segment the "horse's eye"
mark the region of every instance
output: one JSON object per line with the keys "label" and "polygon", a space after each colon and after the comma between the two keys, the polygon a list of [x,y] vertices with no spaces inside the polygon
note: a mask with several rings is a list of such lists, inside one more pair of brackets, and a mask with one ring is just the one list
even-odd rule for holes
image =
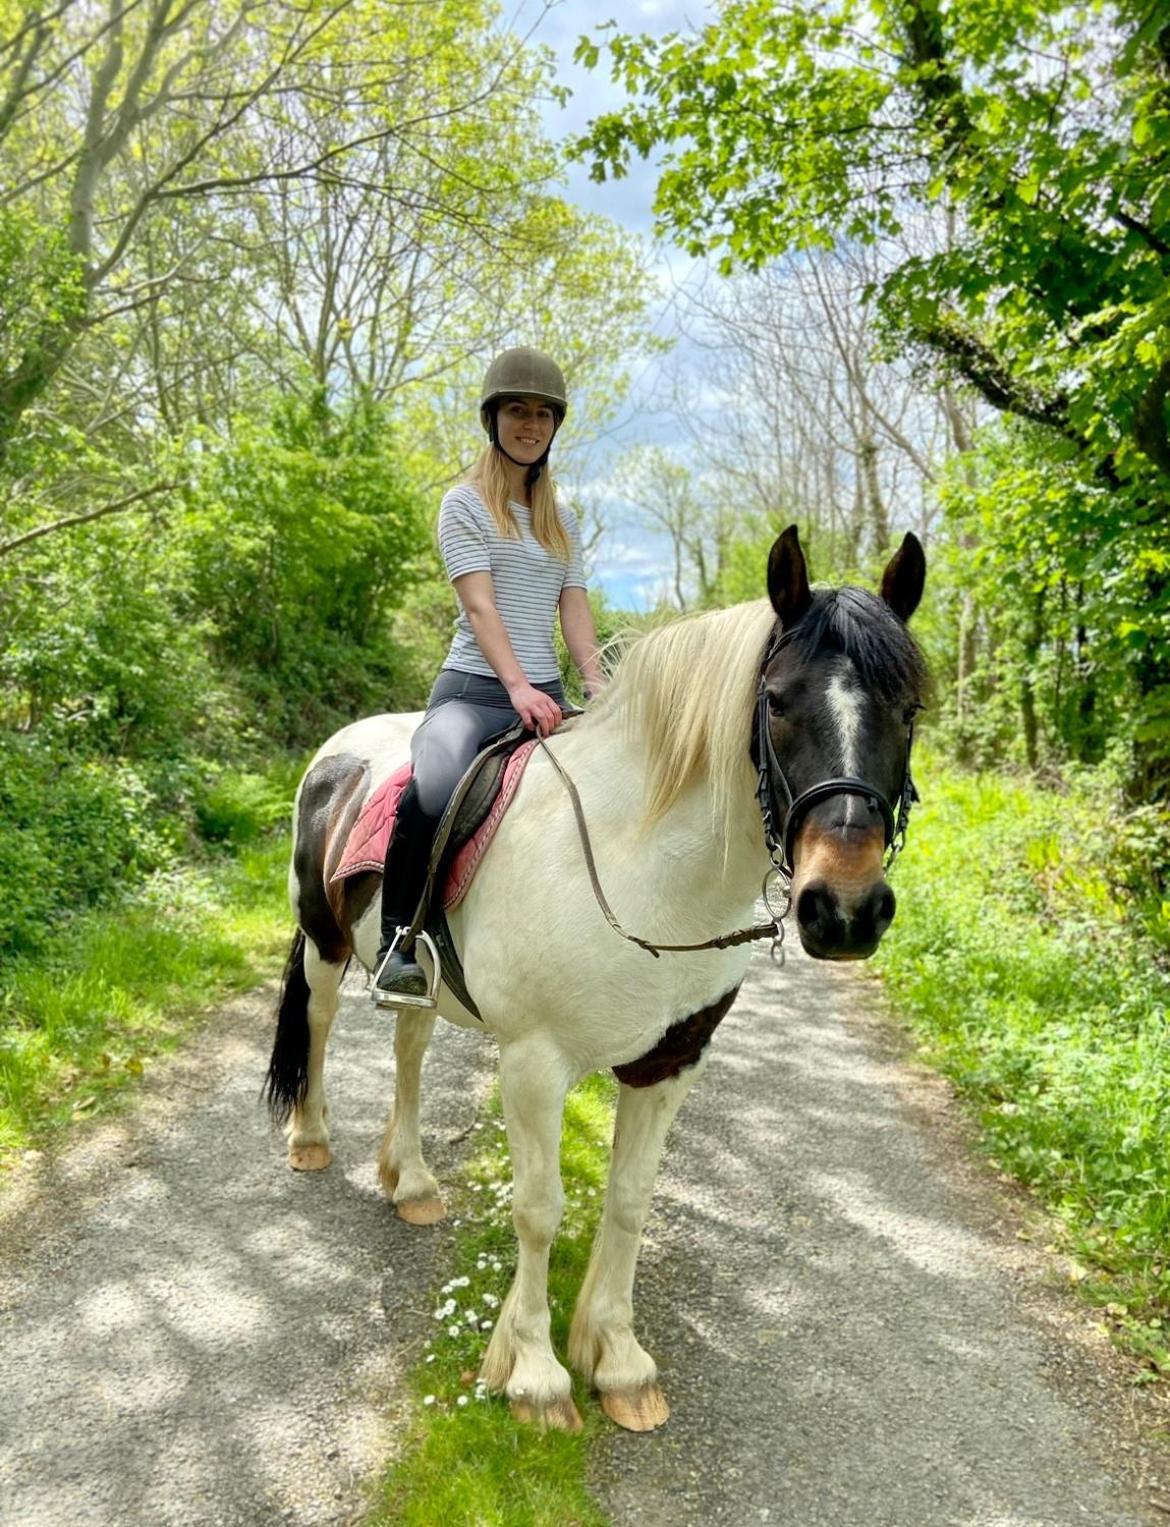
{"label": "horse's eye", "polygon": [[769,714],[774,718],[781,718],[785,713],[785,706],[783,697],[773,692],[769,692],[767,699]]}

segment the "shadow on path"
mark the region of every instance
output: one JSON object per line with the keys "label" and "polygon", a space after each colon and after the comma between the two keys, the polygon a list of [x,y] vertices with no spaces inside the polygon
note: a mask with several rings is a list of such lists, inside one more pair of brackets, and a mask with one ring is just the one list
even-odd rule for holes
{"label": "shadow on path", "polygon": [[[430,1323],[429,1297],[450,1231],[409,1229],[397,1219],[377,1188],[374,1157],[392,1098],[393,1025],[373,1012],[362,984],[350,984],[335,1026],[327,1066],[335,1162],[325,1174],[296,1176],[284,1165],[284,1146],[257,1100],[271,1042],[271,998],[239,1001],[197,1041],[135,1118],[88,1134],[44,1175],[59,1201],[75,1188],[83,1204],[50,1220],[42,1202],[26,1223],[10,1212],[0,1275],[0,1522],[21,1527],[344,1522],[361,1508],[363,1482],[393,1453],[396,1385]],[[449,1180],[494,1068],[494,1050],[482,1036],[440,1026],[424,1072],[424,1140],[435,1173]]]}
{"label": "shadow on path", "polygon": [[616,1523],[774,1523],[831,1527],[1073,1527],[1125,1527],[1166,1518],[1147,1515],[1091,1456],[1087,1421],[1062,1399],[1046,1376],[1046,1342],[1013,1303],[1012,1241],[998,1224],[990,1185],[941,1169],[937,1144],[902,1098],[907,1067],[883,1050],[875,1028],[847,1023],[851,1006],[877,997],[855,971],[816,964],[796,950],[781,971],[762,952],[716,1042],[709,1071],[685,1103],[667,1148],[639,1274],[636,1304],[642,1340],[659,1361],[674,1415],[666,1430],[650,1438],[609,1434],[595,1459],[592,1484]]}

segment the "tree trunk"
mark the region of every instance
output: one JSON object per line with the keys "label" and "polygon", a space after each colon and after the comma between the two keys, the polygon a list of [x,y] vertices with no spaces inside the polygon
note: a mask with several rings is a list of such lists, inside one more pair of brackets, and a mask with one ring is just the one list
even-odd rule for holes
{"label": "tree trunk", "polygon": [[1033,772],[1037,772],[1039,760],[1039,732],[1033,672],[1044,638],[1044,596],[1042,592],[1036,595],[1032,606],[1031,617],[1025,639],[1024,664],[1020,680],[1020,696],[1021,716],[1028,767]]}
{"label": "tree trunk", "polygon": [[888,512],[883,500],[877,469],[878,443],[867,430],[861,441],[859,452],[861,468],[865,485],[873,550],[878,555],[884,555],[889,548],[891,535]]}

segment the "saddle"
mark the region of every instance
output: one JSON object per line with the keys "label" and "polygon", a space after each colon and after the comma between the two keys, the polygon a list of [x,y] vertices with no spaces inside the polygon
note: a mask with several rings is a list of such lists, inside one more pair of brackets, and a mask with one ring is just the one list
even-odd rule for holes
{"label": "saddle", "polygon": [[[488,740],[459,781],[436,829],[423,894],[412,924],[412,932],[426,931],[438,950],[443,980],[461,1004],[477,1018],[481,1016],[470,994],[445,914],[461,901],[512,798],[538,741],[525,726],[518,724]],[[382,872],[399,801],[411,778],[411,766],[406,764],[384,781],[367,801],[349,833],[338,865],[329,878],[331,885],[361,873]],[[565,711],[566,719],[582,712]]]}

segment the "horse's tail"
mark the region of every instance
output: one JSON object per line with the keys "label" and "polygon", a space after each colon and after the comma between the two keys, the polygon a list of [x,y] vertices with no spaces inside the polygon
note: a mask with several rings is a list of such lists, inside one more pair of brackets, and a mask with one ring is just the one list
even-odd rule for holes
{"label": "horse's tail", "polygon": [[308,1060],[310,1037],[308,1014],[310,991],[304,964],[306,941],[304,932],[298,928],[294,936],[283,975],[277,1013],[277,1024],[273,1050],[262,1095],[266,1098],[271,1116],[276,1123],[284,1124],[304,1098],[308,1082]]}

